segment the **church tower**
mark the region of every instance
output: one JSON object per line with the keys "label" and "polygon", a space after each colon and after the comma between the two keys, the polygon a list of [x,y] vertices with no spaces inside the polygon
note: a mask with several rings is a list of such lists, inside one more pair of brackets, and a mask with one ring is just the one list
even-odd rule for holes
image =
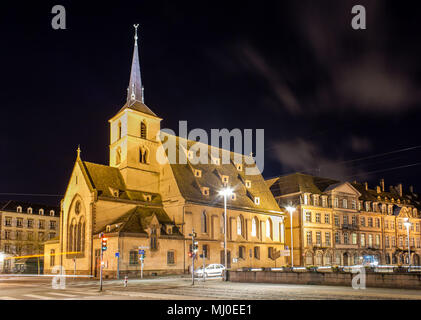
{"label": "church tower", "polygon": [[138,37],[137,33],[138,25],[135,25],[135,39],[129,85],[127,92],[127,99],[126,103],[118,112],[114,117],[109,120],[110,124],[110,154],[109,165],[120,169],[122,175],[125,180],[128,189],[145,191],[150,192],[158,192],[159,188],[159,164],[156,160],[156,152],[160,142],[157,139],[157,135],[160,130],[160,123],[161,119],[150,109],[144,103],[144,92],[141,79],[138,45]]}

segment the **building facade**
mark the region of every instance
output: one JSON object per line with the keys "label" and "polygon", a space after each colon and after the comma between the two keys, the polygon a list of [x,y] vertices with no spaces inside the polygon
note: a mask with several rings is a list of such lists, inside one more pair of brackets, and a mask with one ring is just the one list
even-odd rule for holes
{"label": "building facade", "polygon": [[[404,264],[420,265],[421,239],[420,226],[421,220],[419,195],[414,192],[411,186],[407,192],[403,191],[402,185],[392,186],[386,191],[383,178],[373,190],[368,187],[368,183],[344,182],[298,173],[267,180],[267,183],[281,207],[292,206],[296,209],[292,216],[293,226],[293,237],[294,265],[309,266],[337,265],[342,266],[361,264]],[[287,230],[286,244],[291,245],[289,215],[285,223]]]}
{"label": "building facade", "polygon": [[[45,248],[45,268],[50,272],[55,265],[62,266],[66,273],[86,274],[98,276],[101,263],[101,233],[107,238],[108,245],[103,257],[103,270],[106,277],[115,277],[118,269],[121,274],[140,274],[139,248],[145,250],[144,268],[145,274],[181,273],[189,271],[192,260],[189,256],[192,242],[189,236],[194,230],[197,234],[199,253],[205,255],[205,263],[224,263],[224,237],[227,233],[228,267],[270,267],[285,264],[285,257],[280,257],[280,250],[284,250],[284,215],[260,174],[248,174],[246,168],[255,168],[251,157],[236,154],[214,147],[179,137],[160,133],[160,118],[144,104],[136,34],[127,102],[109,121],[110,127],[109,166],[83,161],[79,148],[71,176],[61,206],[60,232],[59,239],[47,242]],[[227,230],[225,230],[224,201],[218,191],[229,186],[233,188],[233,193],[227,200]],[[207,151],[207,163],[196,163],[193,159],[193,145]],[[179,160],[174,162],[163,144],[173,146]],[[223,154],[228,155],[229,163],[222,163]],[[202,259],[197,259],[196,264],[203,264]]]}
{"label": "building facade", "polygon": [[[52,239],[58,236],[59,228],[59,217],[60,211],[59,207],[50,206],[39,204],[14,201],[8,201],[0,208],[0,219],[1,223],[0,232],[0,249],[2,256],[0,268],[1,272],[5,273],[14,272],[26,272],[33,271],[38,272],[38,268],[42,271],[44,242]],[[36,263],[36,266],[31,266],[31,264]],[[28,270],[31,268],[36,270]],[[38,267],[39,258],[40,262]]]}

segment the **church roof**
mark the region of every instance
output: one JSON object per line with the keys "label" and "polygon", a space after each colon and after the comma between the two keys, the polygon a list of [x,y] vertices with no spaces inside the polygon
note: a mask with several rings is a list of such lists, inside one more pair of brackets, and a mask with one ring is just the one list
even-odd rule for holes
{"label": "church roof", "polygon": [[121,108],[117,114],[127,108],[150,115],[155,117],[159,117],[150,109],[145,104],[138,101],[135,101],[131,103],[128,102]]}
{"label": "church roof", "polygon": [[[208,164],[191,164],[190,162],[186,164],[171,164],[174,176],[182,196],[187,200],[209,204],[223,205],[223,199],[218,193],[224,186],[222,180],[222,176],[228,176],[228,185],[232,188],[237,199],[233,200],[229,199],[227,205],[232,208],[246,209],[258,211],[281,211],[271,192],[265,182],[261,174],[245,175],[245,167],[254,167],[254,165],[246,165],[244,160],[248,157],[240,154],[243,165],[243,170],[238,170],[234,162],[234,152],[229,152],[231,160],[229,164],[212,164],[210,154],[210,146],[206,145],[208,148]],[[176,139],[176,144],[178,155],[180,151],[180,137],[169,136]],[[201,188],[209,188],[209,196],[203,195]],[[194,175],[194,169],[201,170],[201,178]],[[187,140],[187,147],[190,148],[196,141]],[[254,197],[260,197],[260,205],[255,204]],[[248,189],[245,184],[246,180],[251,181],[251,185]],[[217,150],[222,151],[222,149],[213,148]]]}
{"label": "church roof", "polygon": [[[82,162],[92,185],[97,191],[99,196],[117,199],[140,201],[145,202],[145,195],[151,195],[152,199],[149,203],[154,204],[161,203],[161,198],[159,194],[145,192],[137,190],[131,190],[127,189],[123,178],[118,168],[108,166],[84,161]],[[117,192],[118,196],[114,193]]]}
{"label": "church roof", "polygon": [[[158,221],[161,225],[172,225],[173,223],[163,208],[155,208],[149,207],[137,206],[121,216],[117,219],[108,225],[112,226],[111,232],[139,233],[147,234],[146,230],[149,226],[155,215]],[[100,231],[101,232],[106,231],[106,226]]]}

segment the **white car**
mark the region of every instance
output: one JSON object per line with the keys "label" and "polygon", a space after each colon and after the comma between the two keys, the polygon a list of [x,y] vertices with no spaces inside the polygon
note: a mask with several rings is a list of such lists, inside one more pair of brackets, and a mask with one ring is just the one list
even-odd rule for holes
{"label": "white car", "polygon": [[225,269],[225,268],[223,265],[219,264],[211,264],[206,266],[204,271],[203,271],[203,267],[198,268],[195,272],[195,275],[199,277],[203,277],[203,273],[205,277],[219,276],[223,276]]}

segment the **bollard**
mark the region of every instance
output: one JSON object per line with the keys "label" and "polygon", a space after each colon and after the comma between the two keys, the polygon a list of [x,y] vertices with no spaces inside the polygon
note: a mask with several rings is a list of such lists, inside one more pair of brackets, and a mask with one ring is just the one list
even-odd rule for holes
{"label": "bollard", "polygon": [[124,279],[124,287],[127,287],[128,283],[128,276],[126,275]]}

